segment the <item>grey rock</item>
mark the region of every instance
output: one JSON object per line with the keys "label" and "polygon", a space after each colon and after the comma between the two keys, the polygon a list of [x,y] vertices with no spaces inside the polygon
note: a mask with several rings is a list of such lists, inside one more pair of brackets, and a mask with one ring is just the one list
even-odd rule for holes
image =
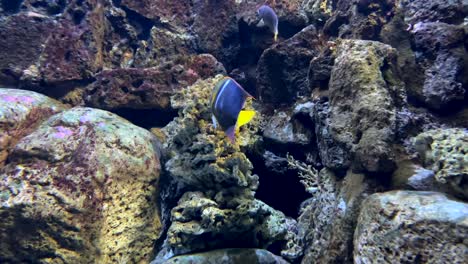
{"label": "grey rock", "polygon": [[467,251],[468,247],[468,204],[448,199],[445,195],[435,192],[393,191],[391,192],[374,194],[367,198],[363,203],[354,237],[354,263],[412,263],[416,262],[423,263],[466,263],[468,259]]}

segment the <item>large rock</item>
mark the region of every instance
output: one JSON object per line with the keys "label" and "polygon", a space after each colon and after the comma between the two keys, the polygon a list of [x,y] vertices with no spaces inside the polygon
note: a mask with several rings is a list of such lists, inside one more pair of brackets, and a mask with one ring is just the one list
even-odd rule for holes
{"label": "large rock", "polygon": [[466,263],[468,259],[467,253],[468,243],[466,239],[468,235],[468,204],[451,200],[442,194],[433,192],[394,191],[385,193],[374,194],[365,200],[362,207],[354,237],[354,263],[384,263],[388,262],[401,263]]}
{"label": "large rock", "polygon": [[132,68],[108,70],[103,71],[96,76],[96,81],[88,86],[85,99],[86,103],[90,106],[112,110],[122,108],[143,109],[154,108],[167,110],[170,106],[170,97],[182,89],[194,83],[197,79],[212,77],[219,73],[226,73],[223,67],[213,56],[206,54],[186,58],[181,64],[169,63],[160,67],[148,68]]}
{"label": "large rock", "polygon": [[265,250],[259,249],[221,249],[212,251],[195,254],[178,256],[168,260],[163,264],[217,264],[221,263],[226,264],[241,264],[245,263],[254,264],[285,264],[289,263],[280,257],[276,256],[270,252]]}
{"label": "large rock", "polygon": [[416,137],[412,139],[413,147],[417,151],[422,162],[426,168],[434,171],[436,180],[450,188],[455,195],[460,195],[468,200],[468,129],[441,129],[431,130],[420,134]]}
{"label": "large rock", "polygon": [[14,16],[6,17],[0,21],[0,58],[0,83],[16,83],[19,78],[30,66],[35,64],[44,48],[43,46],[47,40],[48,34],[55,26],[52,20],[46,17],[29,14],[19,14]]}
{"label": "large rock", "polygon": [[456,24],[463,22],[467,10],[466,7],[466,0],[434,0],[430,1],[424,0],[404,0],[400,3],[402,8],[405,12],[405,22],[410,24],[414,24],[421,21],[437,21]]}
{"label": "large rock", "polygon": [[[343,159],[344,164],[324,163],[325,166],[336,169],[341,169],[349,163],[356,169],[371,172],[391,172],[395,167],[391,145],[395,139],[396,119],[397,106],[402,104],[404,100],[403,91],[403,86],[397,75],[396,64],[396,50],[385,44],[373,41],[353,40],[343,40],[337,48],[337,54],[329,85],[330,93],[329,132],[335,143],[331,146],[341,148],[340,152],[352,154]],[[328,151],[325,147],[321,151]]]}
{"label": "large rock", "polygon": [[0,168],[6,159],[11,148],[15,146],[18,140],[30,133],[45,120],[50,116],[66,109],[66,107],[57,101],[37,93],[28,91],[21,90],[0,88]]}
{"label": "large rock", "polygon": [[318,54],[319,41],[317,32],[314,26],[309,26],[290,39],[279,43],[264,51],[258,63],[257,70],[257,87],[260,99],[264,102],[275,104],[290,104],[299,96],[306,96],[310,95],[310,89],[308,81],[309,67],[311,59]]}
{"label": "large rock", "polygon": [[36,130],[19,141],[9,157],[9,162],[0,173],[0,215],[3,220],[0,224],[0,259],[4,262],[83,263],[147,262],[152,259],[154,242],[160,235],[161,227],[156,199],[158,191],[158,184],[160,168],[158,142],[150,132],[135,126],[123,119],[105,111],[87,108],[74,108],[51,117]]}

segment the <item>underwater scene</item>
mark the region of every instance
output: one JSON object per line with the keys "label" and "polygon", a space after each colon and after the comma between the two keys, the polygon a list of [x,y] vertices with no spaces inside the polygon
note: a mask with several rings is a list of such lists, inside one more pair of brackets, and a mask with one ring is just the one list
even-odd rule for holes
{"label": "underwater scene", "polygon": [[0,0],[0,264],[32,263],[51,264],[293,264],[468,263],[468,0]]}

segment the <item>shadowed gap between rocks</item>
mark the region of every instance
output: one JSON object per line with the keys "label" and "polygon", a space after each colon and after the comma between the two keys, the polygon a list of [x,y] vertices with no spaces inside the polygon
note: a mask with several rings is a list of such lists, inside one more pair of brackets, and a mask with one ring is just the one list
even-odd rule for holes
{"label": "shadowed gap between rocks", "polygon": [[5,12],[10,13],[10,14],[19,12],[20,7],[23,1],[24,0],[1,0],[1,6]]}
{"label": "shadowed gap between rocks", "polygon": [[128,120],[134,124],[138,126],[143,128],[148,129],[156,127],[163,127],[173,120],[174,118],[178,116],[178,110],[170,110],[148,109],[138,109],[123,108],[110,111]]}

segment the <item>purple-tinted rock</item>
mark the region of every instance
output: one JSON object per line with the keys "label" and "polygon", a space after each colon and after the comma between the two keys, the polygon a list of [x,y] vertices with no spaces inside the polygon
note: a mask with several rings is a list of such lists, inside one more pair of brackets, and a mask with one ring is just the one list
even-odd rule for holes
{"label": "purple-tinted rock", "polygon": [[425,23],[419,22],[413,26],[412,32],[414,37],[414,44],[416,49],[421,50],[434,56],[440,50],[444,50],[448,49],[453,48],[462,44],[464,40],[465,35],[464,31],[462,27],[439,22],[429,22]]}
{"label": "purple-tinted rock", "polygon": [[405,21],[410,24],[414,24],[418,22],[439,21],[441,22],[457,24],[462,22],[465,16],[464,7],[466,4],[464,0],[430,0],[432,1],[424,0],[405,0],[401,2],[402,8],[405,12]]}
{"label": "purple-tinted rock", "polygon": [[55,26],[51,19],[37,15],[27,14],[20,14],[5,18],[0,21],[0,83],[15,83],[27,68],[36,63],[43,49],[43,45],[47,39],[49,33]]}

